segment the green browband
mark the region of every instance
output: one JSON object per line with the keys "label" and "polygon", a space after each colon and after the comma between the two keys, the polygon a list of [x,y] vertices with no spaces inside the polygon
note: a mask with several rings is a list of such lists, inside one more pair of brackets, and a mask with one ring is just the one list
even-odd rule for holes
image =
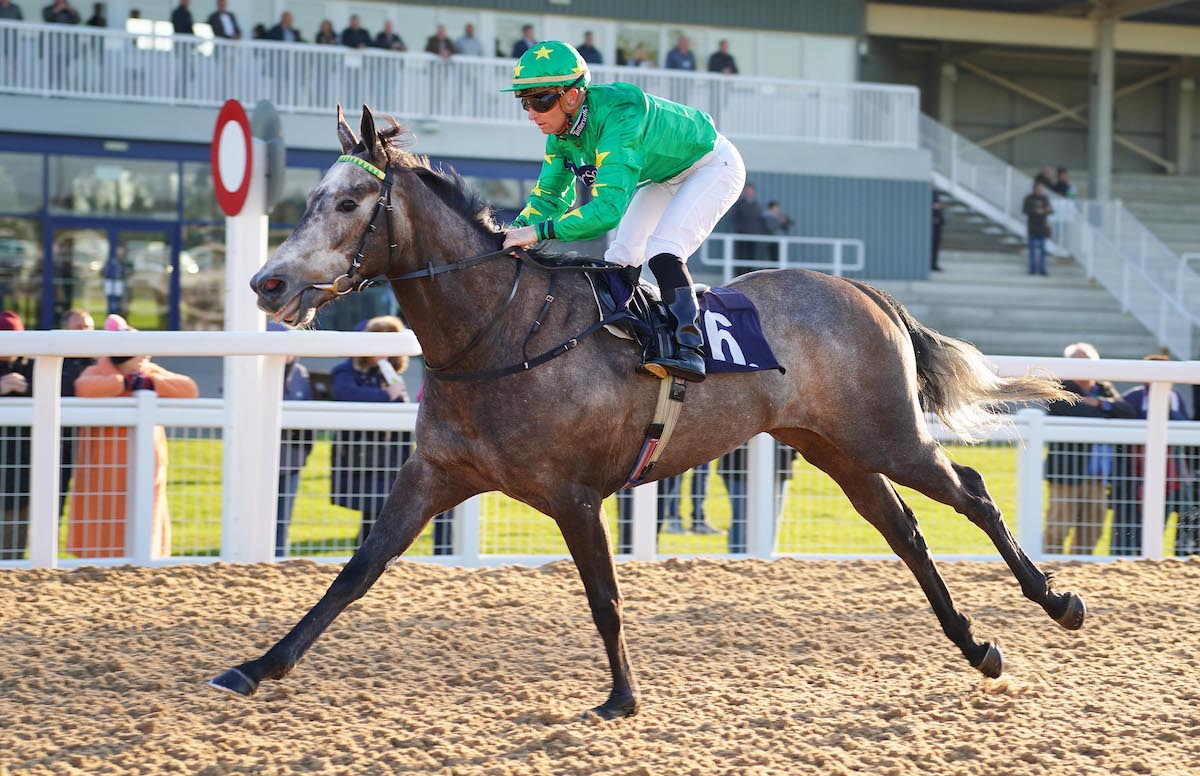
{"label": "green browband", "polygon": [[338,158],[337,162],[347,162],[352,163],[362,168],[381,180],[385,180],[386,176],[384,172],[370,163],[357,157],[349,155],[343,155]]}

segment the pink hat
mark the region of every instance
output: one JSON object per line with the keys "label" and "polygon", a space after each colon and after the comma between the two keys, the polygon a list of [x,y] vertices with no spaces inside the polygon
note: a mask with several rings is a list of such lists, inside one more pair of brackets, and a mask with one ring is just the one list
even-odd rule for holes
{"label": "pink hat", "polygon": [[0,330],[13,331],[25,331],[22,319],[18,313],[11,311],[0,312]]}
{"label": "pink hat", "polygon": [[127,321],[119,314],[109,314],[105,320],[104,329],[107,331],[138,331],[129,325]]}

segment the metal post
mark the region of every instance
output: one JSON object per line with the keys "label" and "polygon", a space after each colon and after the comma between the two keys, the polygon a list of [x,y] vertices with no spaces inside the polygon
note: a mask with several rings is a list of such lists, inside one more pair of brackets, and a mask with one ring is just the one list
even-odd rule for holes
{"label": "metal post", "polygon": [[1094,199],[1108,200],[1111,195],[1115,61],[1114,39],[1116,22],[1115,16],[1096,18],[1094,25],[1094,38],[1091,67],[1091,102],[1088,120],[1089,196]]}
{"label": "metal post", "polygon": [[746,503],[747,527],[747,553],[754,557],[771,558],[774,552],[775,536],[775,439],[766,434],[757,434],[748,445],[748,462]]}
{"label": "metal post", "polygon": [[735,243],[731,237],[727,236],[723,236],[724,248],[724,282],[727,283],[733,278],[733,254]]}
{"label": "metal post", "polygon": [[955,133],[951,133],[950,161],[949,174],[949,180],[952,185],[957,185],[958,151],[958,135]]}
{"label": "metal post", "polygon": [[34,362],[33,383],[33,412],[31,434],[30,489],[28,547],[29,557],[34,568],[53,568],[57,566],[59,525],[59,484],[61,417],[59,396],[63,358],[39,355]]}
{"label": "metal post", "polygon": [[1011,217],[1014,203],[1012,197],[1012,187],[1013,167],[1010,165],[1005,165],[1005,195],[1003,212]]}
{"label": "metal post", "polygon": [[635,487],[632,492],[632,556],[635,561],[655,561],[657,553],[657,523],[658,489],[656,481]]}
{"label": "metal post", "polygon": [[1016,505],[1017,538],[1020,545],[1033,560],[1038,561],[1044,556],[1043,533],[1044,482],[1045,411],[1037,409],[1022,409],[1017,414],[1017,427],[1022,431],[1022,442],[1016,448],[1018,458],[1017,465]]}
{"label": "metal post", "polygon": [[[157,420],[157,394],[151,390],[140,390],[133,393],[136,403],[136,421],[129,438],[132,449],[129,455],[132,476],[129,480],[129,529],[126,550],[135,565],[146,566],[153,558],[154,511],[155,503],[154,483],[156,471],[155,441]],[[166,550],[169,556],[169,546]]]}
{"label": "metal post", "polygon": [[1167,445],[1167,429],[1171,383],[1155,381],[1150,383],[1147,418],[1147,436],[1144,454],[1144,472],[1142,524],[1143,528],[1142,551],[1145,558],[1160,559],[1164,556],[1164,530],[1166,497]]}
{"label": "metal post", "polygon": [[481,513],[482,495],[475,495],[453,509],[454,521],[453,533],[454,541],[453,554],[460,556],[462,565],[469,567],[475,567],[479,565],[479,559],[481,551]]}

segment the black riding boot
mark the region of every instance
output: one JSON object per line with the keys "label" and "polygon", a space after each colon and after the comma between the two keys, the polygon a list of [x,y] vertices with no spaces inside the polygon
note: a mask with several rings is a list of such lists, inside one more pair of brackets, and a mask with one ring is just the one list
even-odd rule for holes
{"label": "black riding boot", "polygon": [[693,288],[689,287],[674,289],[674,298],[668,305],[671,322],[674,327],[674,357],[661,356],[646,363],[645,368],[650,372],[661,378],[668,373],[688,381],[701,382],[705,377],[705,367],[703,357],[701,353],[702,337],[698,319],[699,312]]}
{"label": "black riding boot", "polygon": [[702,337],[698,319],[699,313],[690,275],[682,258],[662,252],[647,262],[659,283],[662,299],[667,305],[674,332],[672,354],[660,354],[660,358],[648,360],[642,367],[650,373],[662,378],[669,374],[694,382],[704,381],[705,373],[704,361],[701,353]]}

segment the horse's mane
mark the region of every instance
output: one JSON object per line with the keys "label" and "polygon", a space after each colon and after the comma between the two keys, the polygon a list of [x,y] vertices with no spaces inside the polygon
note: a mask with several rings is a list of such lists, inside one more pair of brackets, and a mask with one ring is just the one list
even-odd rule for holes
{"label": "horse's mane", "polygon": [[[381,147],[386,155],[389,166],[410,168],[430,191],[446,205],[500,247],[505,229],[496,221],[494,205],[467,183],[453,167],[434,166],[426,155],[414,154],[406,148],[415,139],[410,130],[390,115],[376,114],[375,118],[387,124],[386,128],[377,132]],[[542,248],[532,248],[527,251],[534,257],[547,263],[588,265],[596,263],[597,259],[574,252]],[[360,143],[355,152],[365,150]]]}

